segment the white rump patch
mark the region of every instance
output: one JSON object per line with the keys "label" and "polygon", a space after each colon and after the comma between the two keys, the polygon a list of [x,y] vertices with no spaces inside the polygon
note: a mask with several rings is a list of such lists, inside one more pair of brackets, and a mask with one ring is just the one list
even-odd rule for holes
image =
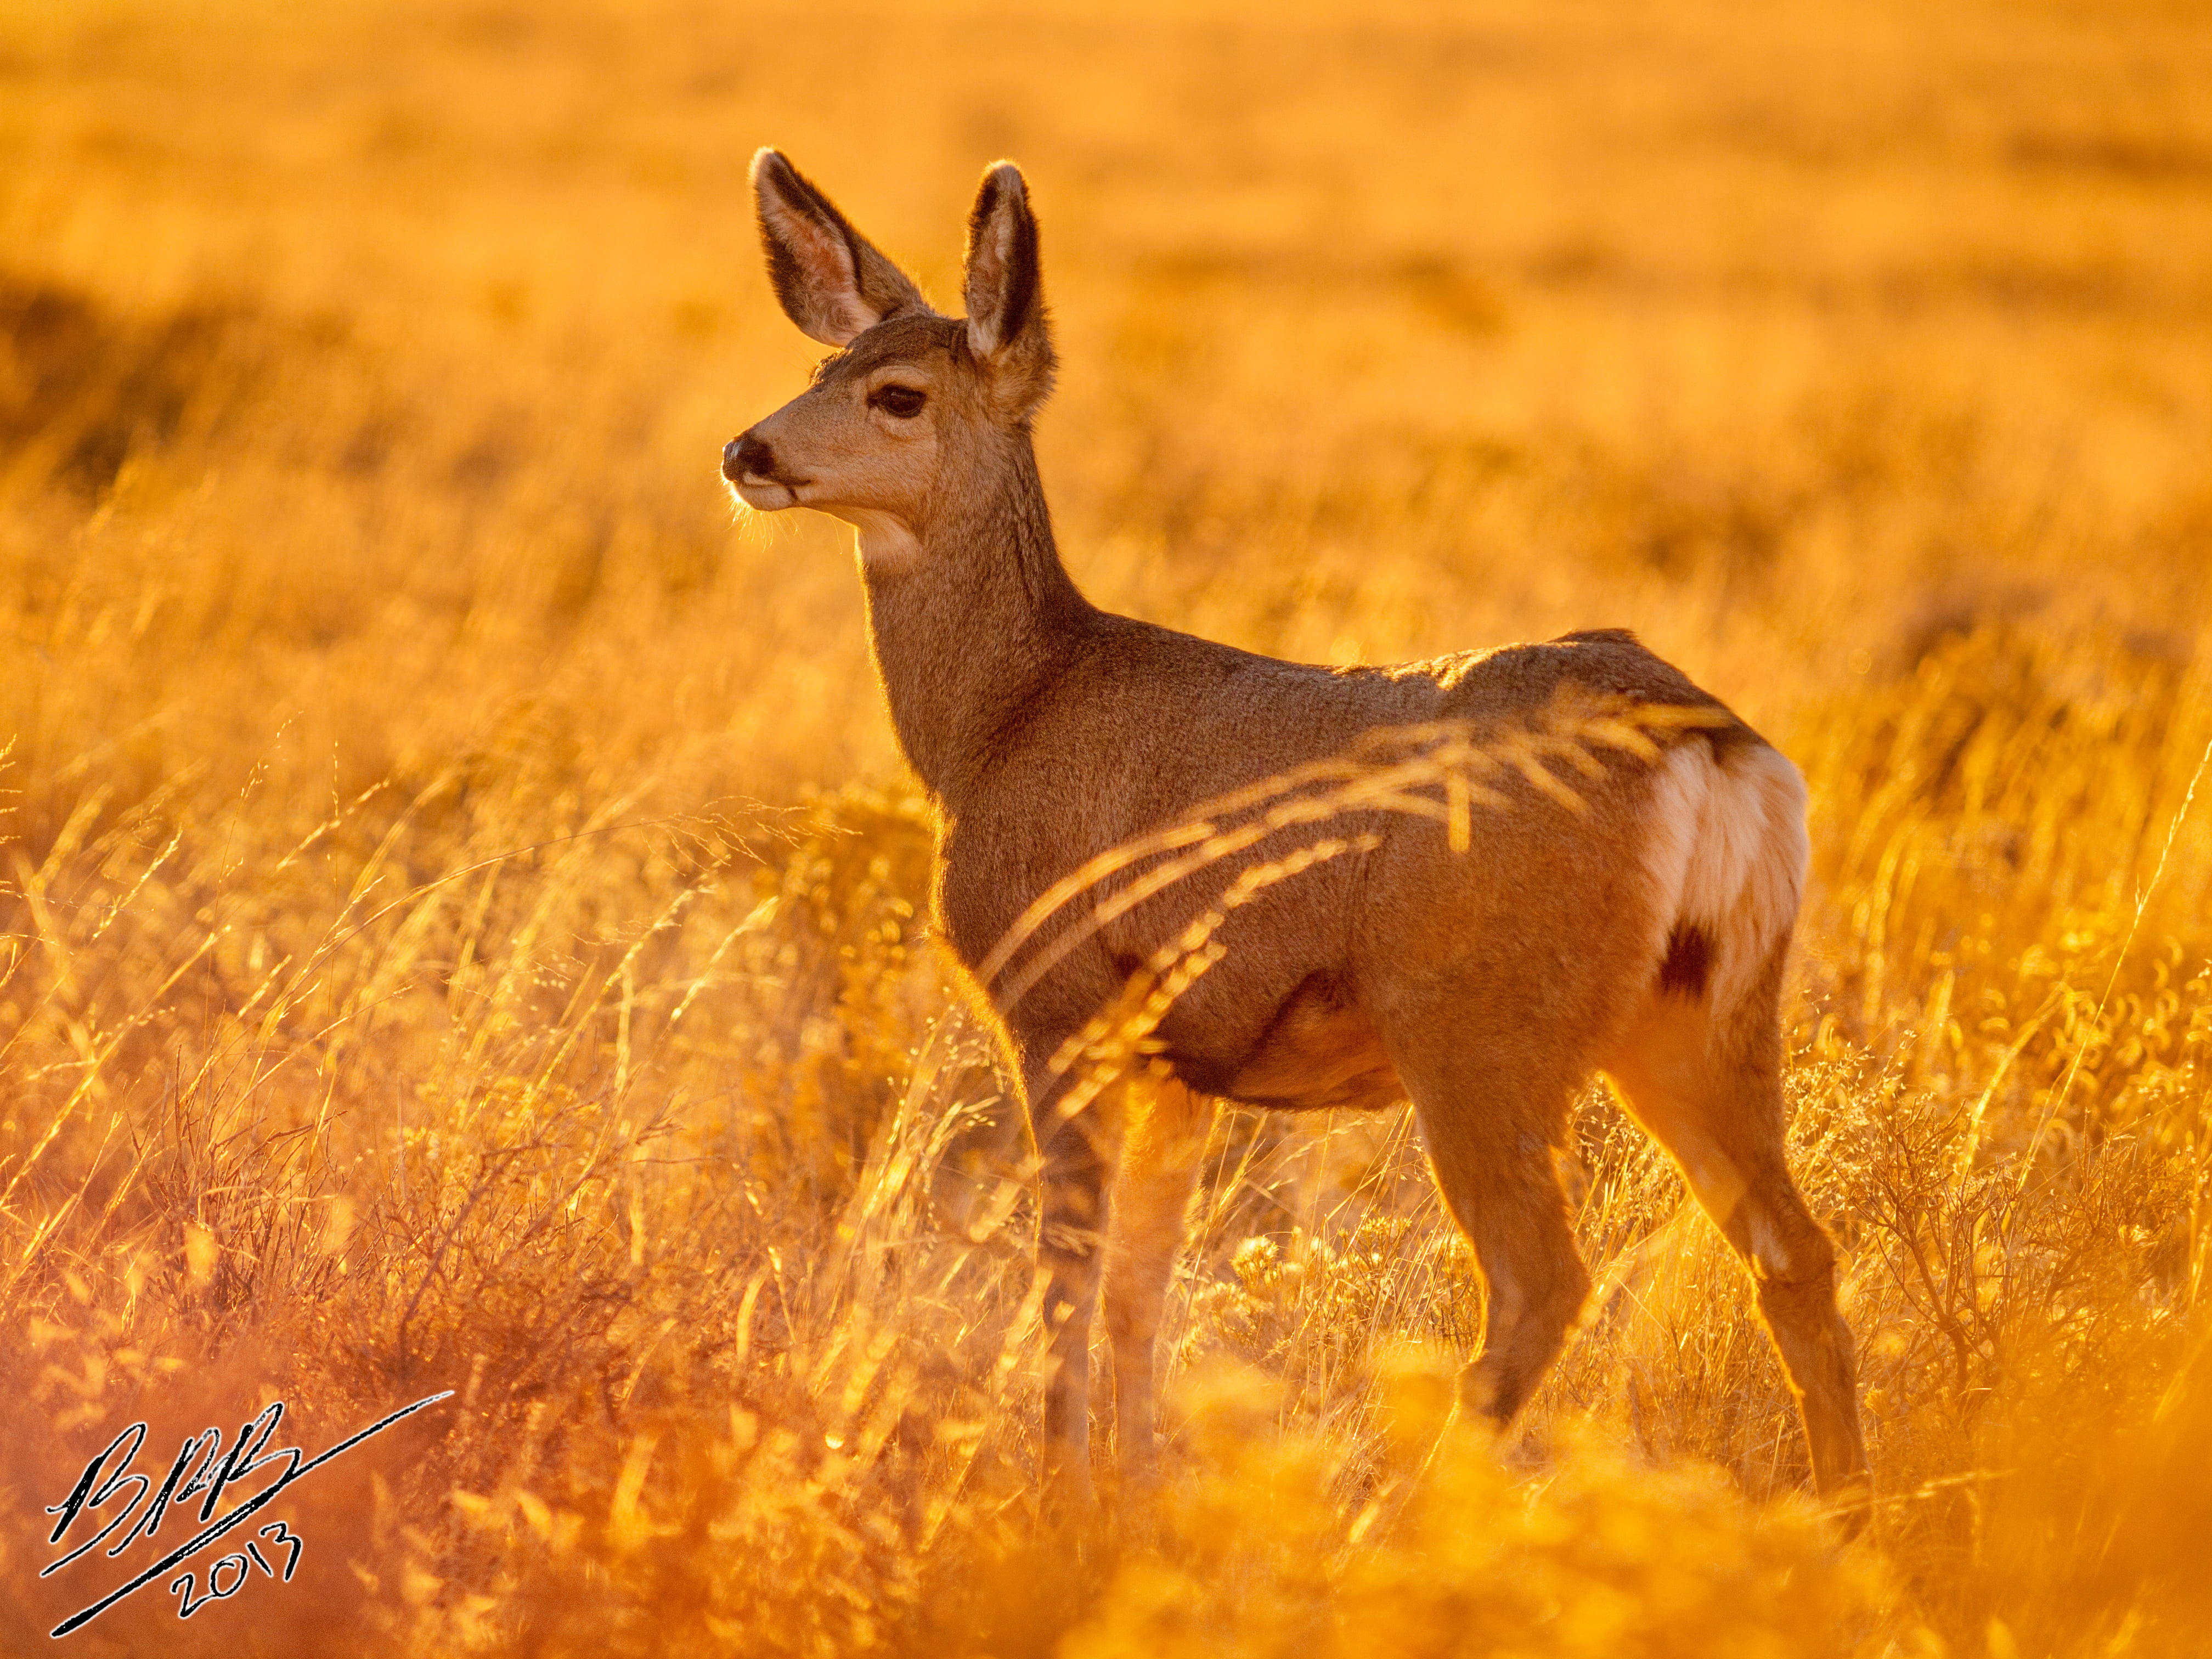
{"label": "white rump patch", "polygon": [[1668,954],[1669,937],[1678,927],[1696,927],[1711,946],[1709,993],[1715,1014],[1724,1013],[1739,1001],[1794,924],[1810,855],[1805,822],[1806,792],[1801,775],[1787,757],[1761,742],[1732,747],[1725,762],[1715,759],[1711,744],[1693,737],[1674,748],[1657,768],[1642,857],[1656,897],[1656,933],[1651,945],[1654,966]]}

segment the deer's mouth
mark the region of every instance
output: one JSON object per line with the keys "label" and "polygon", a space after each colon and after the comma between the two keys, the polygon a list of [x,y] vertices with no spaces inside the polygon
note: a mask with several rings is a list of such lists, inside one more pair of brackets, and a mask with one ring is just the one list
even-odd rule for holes
{"label": "deer's mouth", "polygon": [[799,490],[808,480],[788,481],[747,472],[732,482],[735,493],[749,506],[759,511],[775,511],[799,504]]}

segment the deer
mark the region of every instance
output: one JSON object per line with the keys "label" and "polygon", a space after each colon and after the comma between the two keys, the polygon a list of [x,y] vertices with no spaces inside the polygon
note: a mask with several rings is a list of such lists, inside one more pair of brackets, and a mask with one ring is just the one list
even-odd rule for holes
{"label": "deer", "polygon": [[[1722,703],[1621,629],[1601,629],[1399,666],[1329,667],[1281,661],[1098,609],[1061,562],[1032,437],[1057,367],[1042,283],[1038,227],[1022,171],[1003,161],[985,171],[967,222],[962,317],[947,316],[778,150],[761,149],[750,172],[771,288],[792,323],[831,351],[800,394],[726,443],[720,471],[737,499],[759,513],[811,508],[853,527],[870,645],[897,744],[938,816],[931,923],[1000,1044],[1034,1138],[1043,1329],[1042,1483],[1048,1502],[1077,1512],[1095,1503],[1090,1425],[1091,1324],[1101,1303],[1111,1353],[1115,1473],[1129,1491],[1158,1480],[1153,1352],[1213,1114],[1222,1101],[1291,1112],[1411,1105],[1437,1184],[1478,1266],[1486,1318],[1459,1382],[1459,1411],[1505,1431],[1565,1345],[1589,1292],[1557,1164],[1577,1092],[1601,1073],[1742,1261],[1799,1413],[1814,1489],[1850,1517],[1869,1490],[1851,1334],[1837,1305],[1838,1252],[1800,1193],[1786,1158],[1780,996],[1809,857],[1804,782],[1792,763]],[[1611,750],[1573,785],[1573,811],[1510,769],[1466,842],[1421,814],[1358,814],[1346,848],[1216,919],[1218,953],[1160,1016],[1129,1086],[1077,1101],[1066,1054],[1206,900],[1281,851],[1262,841],[1198,872],[1199,899],[1154,890],[1057,939],[1050,968],[1011,994],[989,984],[995,951],[1069,874],[1105,860],[1104,890],[1139,879],[1107,857],[1228,794],[1398,728],[1524,722],[1572,692],[1679,716],[1646,757]]]}

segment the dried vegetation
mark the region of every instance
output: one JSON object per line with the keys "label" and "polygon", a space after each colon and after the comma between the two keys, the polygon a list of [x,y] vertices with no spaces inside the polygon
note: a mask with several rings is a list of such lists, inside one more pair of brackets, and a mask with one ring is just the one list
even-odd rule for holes
{"label": "dried vegetation", "polygon": [[[0,1645],[27,1654],[112,1571],[95,1563],[41,1583],[46,1505],[134,1417],[161,1447],[281,1396],[310,1449],[436,1389],[456,1399],[297,1490],[303,1583],[248,1588],[180,1625],[158,1586],[68,1640],[85,1653],[649,1654],[2176,1655],[2202,1651],[2212,1516],[2212,661],[2203,626],[2212,550],[2212,34],[2191,7],[1430,4],[838,9],[589,4],[154,8],[90,0],[0,16]],[[1067,1548],[1034,1530],[1032,1212],[1003,1082],[925,939],[928,824],[903,784],[863,653],[856,584],[830,527],[732,524],[712,469],[720,441],[795,386],[809,357],[758,277],[742,163],[776,141],[947,295],[967,186],[996,152],[1031,169],[1066,364],[1040,440],[1073,568],[1102,602],[1285,656],[1377,661],[1589,625],[1630,624],[1787,746],[1812,784],[1815,868],[1790,1018],[1799,1166],[1846,1249],[1881,1508],[1873,1538],[1845,1548],[1802,1497],[1797,1431],[1742,1282],[1670,1169],[1599,1092],[1579,1107],[1571,1172],[1600,1294],[1516,1444],[1486,1447],[1442,1419],[1480,1302],[1403,1118],[1224,1121],[1171,1309],[1173,1473],[1156,1509]]]}

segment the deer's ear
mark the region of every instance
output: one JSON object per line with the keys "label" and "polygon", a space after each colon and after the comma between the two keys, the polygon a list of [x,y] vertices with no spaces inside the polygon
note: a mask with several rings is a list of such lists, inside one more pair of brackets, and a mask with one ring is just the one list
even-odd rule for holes
{"label": "deer's ear", "polygon": [[1012,163],[1001,161],[985,173],[969,219],[964,283],[967,343],[971,352],[988,373],[995,401],[1014,415],[1027,415],[1050,391],[1055,362],[1042,292],[1038,232],[1020,171]]}
{"label": "deer's ear", "polygon": [[917,286],[876,247],[858,234],[830,199],[774,149],[763,148],[752,159],[751,179],[770,280],[787,315],[802,331],[821,343],[841,348],[876,323],[905,313],[931,313]]}

